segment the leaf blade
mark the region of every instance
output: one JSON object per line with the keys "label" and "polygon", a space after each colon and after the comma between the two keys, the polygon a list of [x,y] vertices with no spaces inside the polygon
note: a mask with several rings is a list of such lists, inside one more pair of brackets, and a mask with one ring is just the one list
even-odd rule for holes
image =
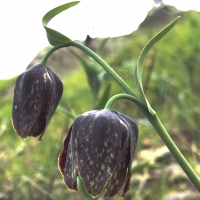
{"label": "leaf blade", "polygon": [[[95,65],[97,63],[90,62],[88,63],[86,59],[85,59],[74,51],[72,50],[68,50],[79,60],[83,67],[86,75],[87,77],[87,81],[90,88],[92,94],[94,98],[94,100],[95,102],[98,96],[99,91],[102,85],[103,79],[103,77],[106,72],[102,69]],[[90,61],[92,61],[91,59]]]}
{"label": "leaf blade", "polygon": [[135,69],[134,74],[134,79],[136,87],[140,95],[141,100],[145,103],[149,111],[152,115],[156,113],[155,112],[151,107],[145,95],[143,90],[142,79],[142,70],[143,64],[147,54],[151,48],[152,48],[154,44],[164,37],[174,26],[178,21],[180,18],[181,17],[177,17],[169,24],[157,34],[148,42],[142,50],[138,58]]}
{"label": "leaf blade", "polygon": [[45,28],[47,36],[47,38],[50,44],[54,46],[64,42],[72,41],[71,39],[59,32],[55,30],[48,27],[47,26],[50,20],[60,13],[80,3],[80,1],[74,1],[76,2],[72,2],[65,4],[64,4],[53,9],[48,12],[43,16],[42,21],[43,27]]}
{"label": "leaf blade", "polygon": [[103,93],[101,98],[97,104],[95,108],[97,110],[103,109],[105,106],[107,101],[109,100],[111,88],[111,84],[112,83],[108,84],[109,85],[105,88],[104,93]]}

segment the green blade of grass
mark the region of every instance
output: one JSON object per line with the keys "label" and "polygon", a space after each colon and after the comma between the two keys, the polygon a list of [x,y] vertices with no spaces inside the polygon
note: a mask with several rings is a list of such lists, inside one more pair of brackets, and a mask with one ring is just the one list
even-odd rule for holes
{"label": "green blade of grass", "polygon": [[145,103],[148,108],[149,112],[153,115],[155,114],[155,112],[151,107],[145,95],[143,90],[142,79],[142,70],[143,64],[147,54],[154,44],[164,37],[174,26],[178,21],[180,18],[181,17],[177,17],[168,25],[156,35],[148,42],[142,50],[138,58],[135,69],[134,74],[134,79],[136,86],[137,89],[140,95],[141,100]]}

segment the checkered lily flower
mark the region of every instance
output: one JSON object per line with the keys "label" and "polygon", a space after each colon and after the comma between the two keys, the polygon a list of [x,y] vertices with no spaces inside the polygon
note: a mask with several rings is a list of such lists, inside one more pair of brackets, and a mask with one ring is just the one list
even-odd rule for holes
{"label": "checkered lily flower", "polygon": [[21,137],[25,139],[29,136],[33,136],[35,137],[40,135],[39,140],[43,137],[45,129],[49,123],[52,116],[53,115],[62,95],[63,89],[63,85],[61,81],[57,75],[49,68],[40,64],[34,66],[27,70],[23,73],[17,78],[15,87],[14,92],[14,96],[12,114],[12,119],[13,125],[16,131]]}
{"label": "checkered lily flower", "polygon": [[122,192],[122,197],[128,191],[130,186],[131,170],[132,163],[136,147],[138,136],[138,128],[135,122],[130,118],[116,111],[111,111],[107,109],[95,110],[84,113],[78,116],[69,130],[68,134],[64,141],[64,148],[59,157],[59,167],[65,183],[71,190],[78,190],[77,185],[77,176],[81,178],[88,193],[94,197],[100,194],[104,189],[105,193],[105,196],[113,196],[121,190]]}

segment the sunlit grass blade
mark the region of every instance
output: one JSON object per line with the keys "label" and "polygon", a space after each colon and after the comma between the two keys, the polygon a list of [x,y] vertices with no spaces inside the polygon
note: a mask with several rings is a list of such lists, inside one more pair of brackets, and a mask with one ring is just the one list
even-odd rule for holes
{"label": "sunlit grass blade", "polygon": [[164,37],[174,26],[180,18],[181,17],[178,17],[175,19],[167,26],[151,39],[145,46],[142,50],[138,58],[135,69],[134,74],[134,79],[136,86],[137,89],[140,94],[140,96],[141,100],[145,103],[148,108],[149,112],[152,114],[156,113],[155,112],[151,107],[148,101],[145,96],[143,89],[142,80],[142,69],[145,58],[147,54],[154,44]]}
{"label": "sunlit grass blade", "polygon": [[104,39],[103,40],[97,49],[97,54],[100,54],[107,43],[110,39],[110,37]]}
{"label": "sunlit grass blade", "polygon": [[99,67],[95,62],[91,62],[92,60],[89,62],[80,55],[75,52],[76,51],[70,50],[71,53],[79,60],[83,67],[86,75],[87,77],[88,84],[90,87],[91,92],[93,96],[95,102],[97,100],[98,94],[100,90],[103,80],[103,76],[101,76],[105,74],[105,71],[100,68]]}
{"label": "sunlit grass blade", "polygon": [[75,118],[75,117],[71,111],[67,109],[60,105],[58,105],[57,109],[64,113],[65,114],[69,117],[74,120]]}
{"label": "sunlit grass blade", "polygon": [[51,10],[45,14],[42,20],[43,25],[46,31],[47,37],[50,44],[54,46],[64,42],[72,41],[71,39],[59,32],[55,30],[48,27],[47,26],[50,20],[60,13],[78,4],[80,2],[78,1],[74,1],[76,2],[72,2],[65,4],[64,4]]}
{"label": "sunlit grass blade", "polygon": [[108,85],[105,90],[101,98],[95,108],[96,110],[103,109],[105,106],[109,98],[110,98],[111,84],[108,84]]}

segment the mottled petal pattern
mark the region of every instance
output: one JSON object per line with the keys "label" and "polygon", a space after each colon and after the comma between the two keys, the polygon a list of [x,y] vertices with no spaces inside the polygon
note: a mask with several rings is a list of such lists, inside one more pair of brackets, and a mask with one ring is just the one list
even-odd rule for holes
{"label": "mottled petal pattern", "polygon": [[48,73],[51,81],[51,90],[49,94],[48,102],[47,103],[47,107],[46,124],[48,124],[51,118],[57,107],[63,92],[63,85],[60,79],[59,78],[50,68],[46,67]]}
{"label": "mottled petal pattern", "polygon": [[117,163],[118,157],[116,156],[119,153],[122,134],[120,130],[121,130],[120,120],[111,112],[107,110],[104,110],[97,112],[91,116],[86,117],[81,123],[85,125],[80,127],[78,134],[77,146],[78,160],[78,168],[80,176],[84,183],[87,191],[93,196],[99,195],[109,179],[113,173]]}
{"label": "mottled petal pattern", "polygon": [[77,190],[76,180],[78,175],[81,178],[88,193],[94,197],[100,194],[105,188],[106,192],[105,196],[113,196],[122,190],[122,196],[128,191],[131,177],[131,167],[138,136],[138,129],[136,124],[133,120],[122,114],[114,111],[105,109],[98,111],[90,111],[78,116],[75,120],[65,140],[64,149],[59,158],[59,166],[65,182],[70,189]]}
{"label": "mottled petal pattern", "polygon": [[120,155],[115,155],[118,157],[118,161],[114,172],[106,187],[107,192],[106,192],[105,196],[113,196],[118,193],[122,186],[123,186],[125,178],[126,178],[126,173],[129,162],[130,153],[129,152],[129,132],[127,127],[125,123],[124,125],[124,122],[120,120],[121,121],[122,133],[121,148],[119,154]]}
{"label": "mottled petal pattern", "polygon": [[74,128],[72,128],[71,136],[69,142],[67,152],[65,164],[64,173],[64,180],[66,184],[69,188],[73,190],[77,190],[76,180],[78,175],[77,167],[77,163],[76,159],[77,155],[76,148],[77,140],[77,136],[73,131]]}
{"label": "mottled petal pattern", "polygon": [[[13,125],[18,134],[23,138],[29,137],[28,136],[30,131],[30,129],[33,136],[38,135],[37,131],[39,127],[38,124],[37,120],[40,115],[43,108],[44,103],[48,95],[48,92],[50,88],[50,84],[49,80],[46,79],[46,69],[42,66],[34,66],[19,76],[16,81],[16,84],[14,92],[13,111]],[[35,127],[34,129],[32,128],[35,123]]]}
{"label": "mottled petal pattern", "polygon": [[125,193],[129,190],[130,186],[131,173],[132,163],[134,156],[137,143],[139,130],[137,125],[132,119],[125,115],[121,113],[114,111],[114,112],[118,114],[118,118],[119,116],[126,124],[128,128],[130,135],[129,141],[130,145],[130,151],[129,164],[128,168],[127,177],[126,179],[124,188],[122,193],[122,197],[123,197]]}

